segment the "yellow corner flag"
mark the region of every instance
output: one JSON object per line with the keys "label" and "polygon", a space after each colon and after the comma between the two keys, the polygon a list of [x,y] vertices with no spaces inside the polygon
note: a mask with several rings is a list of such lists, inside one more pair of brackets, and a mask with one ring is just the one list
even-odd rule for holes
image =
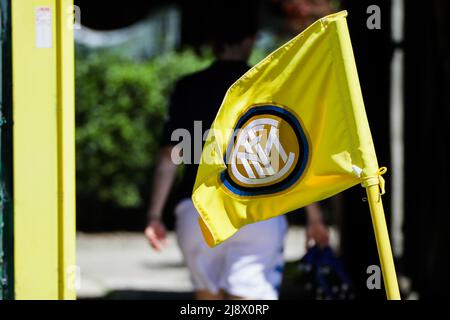
{"label": "yellow corner flag", "polygon": [[[372,190],[368,201],[378,201],[378,206],[371,202],[371,209],[377,207],[383,215],[377,226],[383,231],[380,239],[376,229],[377,241],[382,240],[386,257],[383,261],[393,262],[379,195],[383,185],[364,106],[350,39],[345,17],[347,13],[343,11],[318,20],[303,32],[275,51],[251,69],[229,88],[206,140],[192,196],[193,202],[201,216],[200,225],[206,242],[211,246],[215,246],[231,236],[244,225],[271,218],[329,197],[360,183]],[[390,297],[397,297],[395,293]]]}
{"label": "yellow corner flag", "polygon": [[228,238],[245,224],[271,218],[329,197],[361,182],[362,177],[377,175],[378,165],[363,102],[345,19],[346,12],[340,12],[317,21],[299,35],[268,56],[234,83],[227,92],[205,144],[192,198],[205,224],[202,230],[209,245],[216,245]]}

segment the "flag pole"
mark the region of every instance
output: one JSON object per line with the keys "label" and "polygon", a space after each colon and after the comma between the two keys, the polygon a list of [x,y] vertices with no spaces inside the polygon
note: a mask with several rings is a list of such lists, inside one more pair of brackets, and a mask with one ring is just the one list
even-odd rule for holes
{"label": "flag pole", "polygon": [[370,209],[372,222],[374,230],[378,253],[381,265],[382,272],[386,293],[388,300],[401,300],[400,295],[393,257],[389,238],[381,196],[384,191],[384,181],[380,174],[377,178],[371,177],[364,180],[363,185],[366,190]]}

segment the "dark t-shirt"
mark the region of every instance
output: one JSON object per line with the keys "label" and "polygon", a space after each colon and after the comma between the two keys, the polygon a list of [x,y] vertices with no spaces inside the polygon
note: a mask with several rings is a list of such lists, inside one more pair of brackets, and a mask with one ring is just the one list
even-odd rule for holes
{"label": "dark t-shirt", "polygon": [[199,137],[199,129],[196,136],[194,130],[194,121],[201,121],[201,135],[210,128],[224,97],[227,90],[235,81],[249,69],[248,65],[242,61],[219,61],[215,62],[205,70],[189,75],[179,80],[176,85],[172,94],[169,109],[169,114],[164,126],[162,138],[162,145],[177,145],[180,141],[171,141],[172,133],[177,129],[185,129],[189,131],[191,136],[191,164],[185,164],[183,179],[177,190],[176,198],[179,200],[191,196],[195,180],[198,167],[198,163],[201,155],[199,145],[203,146],[203,142],[202,137]]}

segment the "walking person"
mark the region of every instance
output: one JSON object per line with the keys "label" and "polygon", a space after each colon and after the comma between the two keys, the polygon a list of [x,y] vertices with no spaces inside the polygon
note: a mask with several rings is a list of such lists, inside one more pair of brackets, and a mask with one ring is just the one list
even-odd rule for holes
{"label": "walking person", "polygon": [[[190,273],[197,299],[277,299],[282,278],[283,262],[283,247],[287,224],[285,215],[246,226],[227,241],[214,248],[209,248],[203,239],[198,222],[199,215],[190,199],[200,158],[193,159],[193,164],[186,164],[181,185],[181,190],[175,210],[177,239]],[[171,139],[172,132],[177,129],[186,129],[194,137],[194,121],[201,121],[203,130],[209,130],[228,87],[249,69],[247,62],[254,44],[257,28],[250,18],[241,23],[225,24],[219,25],[215,33],[214,49],[216,58],[214,63],[205,70],[184,77],[176,84],[170,101],[169,114],[163,132],[162,144],[157,163],[148,211],[148,223],[145,234],[154,250],[162,250],[166,242],[166,229],[161,219],[162,212],[172,186],[176,173],[176,165],[173,161],[172,154],[179,154],[177,142]],[[192,147],[191,155],[199,156]]]}

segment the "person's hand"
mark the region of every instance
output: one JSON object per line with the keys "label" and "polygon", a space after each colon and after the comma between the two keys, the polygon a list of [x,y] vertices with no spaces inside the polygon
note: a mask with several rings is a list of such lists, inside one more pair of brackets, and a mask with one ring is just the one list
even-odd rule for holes
{"label": "person's hand", "polygon": [[311,246],[317,245],[322,248],[328,246],[329,246],[329,228],[322,222],[314,222],[308,224],[306,230],[306,248],[313,247]]}
{"label": "person's hand", "polygon": [[151,220],[147,226],[144,232],[147,239],[148,239],[149,243],[156,251],[160,251],[167,243],[167,240],[166,229],[163,223],[158,219],[154,220]]}

